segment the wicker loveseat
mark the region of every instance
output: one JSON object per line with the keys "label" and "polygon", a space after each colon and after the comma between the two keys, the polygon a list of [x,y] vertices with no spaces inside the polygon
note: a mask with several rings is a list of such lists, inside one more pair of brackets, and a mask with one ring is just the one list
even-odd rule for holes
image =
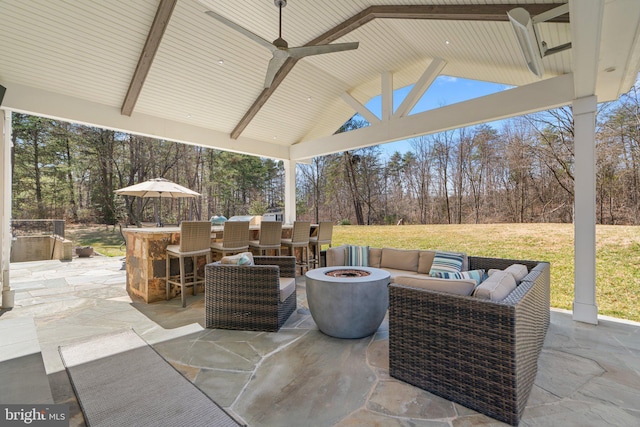
{"label": "wicker loveseat", "polygon": [[205,327],[210,328],[267,331],[278,331],[296,308],[295,271],[295,257],[291,256],[272,257],[268,256],[254,256],[253,261],[254,265],[225,265],[218,262],[205,265]]}
{"label": "wicker loveseat", "polygon": [[498,302],[467,296],[414,288],[392,283],[389,287],[389,368],[391,376],[515,426],[519,423],[535,379],[538,359],[550,319],[550,264],[542,262],[474,257],[468,257],[468,269],[504,269],[513,264],[525,264],[529,272],[507,298]]}

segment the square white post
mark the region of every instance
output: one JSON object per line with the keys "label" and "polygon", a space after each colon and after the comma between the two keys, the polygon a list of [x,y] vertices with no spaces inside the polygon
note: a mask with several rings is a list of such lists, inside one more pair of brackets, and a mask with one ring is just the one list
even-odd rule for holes
{"label": "square white post", "polygon": [[573,304],[573,320],[593,324],[598,324],[598,313],[596,301],[596,169],[595,128],[597,101],[596,95],[573,100],[575,162],[574,207],[575,211],[574,218],[574,254],[575,281],[574,288],[575,296]]}
{"label": "square white post", "polygon": [[285,199],[284,222],[291,225],[296,219],[296,162],[293,160],[284,160],[285,178]]}
{"label": "square white post", "polygon": [[15,291],[11,290],[9,278],[10,264],[11,238],[10,226],[12,198],[11,183],[11,158],[12,136],[12,123],[11,110],[0,110],[0,114],[2,122],[2,146],[0,152],[0,165],[2,165],[2,173],[0,173],[0,213],[1,217],[0,222],[0,241],[1,245],[0,250],[0,261],[2,288],[2,308],[10,308],[14,307],[14,301]]}

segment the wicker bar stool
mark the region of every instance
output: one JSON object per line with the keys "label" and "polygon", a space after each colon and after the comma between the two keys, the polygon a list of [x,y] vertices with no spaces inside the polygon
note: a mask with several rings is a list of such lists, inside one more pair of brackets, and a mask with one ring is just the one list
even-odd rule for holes
{"label": "wicker bar stool", "polygon": [[244,252],[248,250],[249,238],[249,221],[227,221],[224,223],[223,238],[223,242],[210,243],[210,250],[221,255],[223,257],[229,254],[234,254]]}
{"label": "wicker bar stool", "polygon": [[320,253],[322,245],[327,245],[331,248],[333,226],[333,222],[327,221],[325,222],[319,222],[318,231],[316,236],[311,236],[309,239],[309,244],[311,248],[313,255],[311,259],[311,264],[315,267],[320,266]]}
{"label": "wicker bar stool", "polygon": [[249,245],[250,249],[254,249],[259,251],[259,255],[266,255],[268,250],[273,250],[277,252],[277,256],[281,256],[282,222],[278,221],[261,221],[259,240],[255,240],[249,241]]}
{"label": "wicker bar stool", "polygon": [[310,221],[294,221],[291,237],[291,239],[281,239],[281,244],[286,247],[289,248],[290,254],[295,256],[295,248],[302,248],[301,260],[296,264],[301,267],[301,272],[304,268],[309,269],[309,249],[310,227]]}
{"label": "wicker bar stool", "polygon": [[[185,287],[189,286],[193,286],[193,295],[197,295],[197,286],[204,283],[204,277],[197,276],[197,258],[205,255],[207,264],[211,262],[211,252],[210,248],[211,232],[211,223],[208,221],[183,221],[180,226],[180,245],[167,245],[166,262],[166,300],[170,298],[171,285],[180,286],[181,292],[182,306],[186,308],[186,298]],[[171,276],[170,264],[171,258],[179,258],[180,271],[179,278]],[[193,272],[187,273],[185,269],[185,258],[191,257],[193,264]]]}

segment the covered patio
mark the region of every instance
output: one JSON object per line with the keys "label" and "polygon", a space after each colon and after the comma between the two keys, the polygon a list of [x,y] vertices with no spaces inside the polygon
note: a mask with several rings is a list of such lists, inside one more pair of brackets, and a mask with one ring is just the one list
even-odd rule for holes
{"label": "covered patio", "polygon": [[[505,425],[486,416],[390,377],[388,371],[388,325],[386,320],[375,335],[353,341],[332,338],[320,332],[309,314],[303,278],[298,279],[298,308],[279,332],[273,333],[206,329],[202,327],[204,306],[202,296],[190,298],[187,309],[182,308],[179,299],[149,305],[131,301],[125,290],[124,272],[120,259],[93,257],[70,262],[48,261],[14,264],[11,273],[16,292],[16,308],[2,315],[1,367],[11,360],[20,362],[28,373],[13,383],[3,383],[0,399],[3,403],[22,403],[26,394],[47,403],[68,403],[71,408],[71,426],[82,425],[84,420],[56,347],[112,332],[132,328],[184,375],[241,422],[254,426],[346,426],[350,425],[435,426]],[[538,375],[520,425],[533,426],[636,426],[640,418],[640,368],[638,323],[603,318],[597,326],[572,321],[570,312],[552,310],[551,323],[539,361]]]}
{"label": "covered patio", "polygon": [[[295,164],[326,154],[395,141],[572,104],[575,130],[575,295],[573,319],[596,325],[598,316],[595,295],[595,118],[597,103],[616,99],[634,84],[640,67],[640,4],[633,0],[556,2],[552,0],[484,1],[343,1],[293,2],[282,11],[282,34],[291,47],[360,42],[356,50],[283,60],[268,88],[264,84],[271,52],[255,40],[276,38],[279,9],[272,1],[151,0],[72,3],[10,0],[0,3],[0,85],[7,89],[1,102],[4,139],[1,153],[2,269],[3,307],[13,306],[9,269],[11,198],[10,149],[12,143],[11,112],[16,111],[186,143],[283,160],[286,168],[285,223],[295,220]],[[496,82],[512,89],[413,115],[411,111],[438,75]],[[371,123],[368,127],[337,135],[333,133],[356,111]],[[530,18],[522,21],[518,33],[506,14],[518,6],[526,9]],[[393,101],[394,90],[413,85],[405,99]],[[370,111],[366,103],[380,94],[381,111]],[[207,15],[207,10],[242,28],[243,32]]]}
{"label": "covered patio", "polygon": [[[270,41],[277,37],[278,9],[271,1],[156,0],[84,2],[6,0],[0,3],[0,85],[7,90],[0,100],[3,141],[0,182],[2,308],[0,335],[7,361],[42,352],[41,372],[52,386],[50,402],[76,402],[55,348],[85,337],[132,327],[211,397],[248,425],[355,425],[488,425],[495,421],[388,377],[386,324],[372,337],[348,342],[331,339],[318,331],[307,310],[303,280],[299,279],[298,310],[276,334],[203,330],[201,299],[182,311],[177,300],[141,306],[127,297],[120,260],[96,259],[10,265],[12,112],[26,113],[180,142],[282,160],[286,168],[285,223],[295,221],[296,165],[318,156],[415,137],[568,105],[573,106],[575,139],[575,296],[572,313],[552,311],[551,324],[540,360],[538,376],[522,422],[527,425],[637,425],[639,416],[638,325],[599,317],[596,298],[595,185],[595,123],[597,103],[616,99],[632,87],[640,70],[640,3],[635,0],[577,0],[447,1],[292,1],[283,11],[283,35],[291,47],[360,42],[357,50],[283,61],[269,87],[264,87],[270,50],[205,14],[210,10]],[[438,75],[496,82],[510,88],[495,94],[424,112],[411,112]],[[533,22],[525,28],[530,38],[539,38],[522,57],[527,35],[515,33],[506,13],[518,6],[528,10]],[[371,126],[337,135],[333,133],[356,112],[368,120]],[[412,85],[406,98],[394,101],[394,90]],[[380,111],[372,111],[365,105],[376,96],[382,97]],[[2,386],[11,397],[19,388]],[[551,52],[541,52],[543,39]],[[322,355],[333,354],[330,365]],[[82,422],[78,409],[73,421]]]}
{"label": "covered patio", "polygon": [[[326,154],[395,141],[572,104],[575,132],[575,297],[572,318],[596,325],[598,316],[595,294],[595,118],[597,103],[616,99],[633,85],[640,69],[640,4],[633,0],[594,0],[588,4],[575,0],[558,4],[551,0],[487,1],[342,1],[295,2],[279,11],[285,2],[255,1],[216,2],[209,0],[114,1],[101,4],[9,0],[0,4],[0,85],[7,89],[0,106],[3,110],[2,190],[2,305],[9,308],[13,304],[9,273],[11,198],[10,149],[12,143],[11,111],[22,112],[175,141],[283,160],[286,168],[285,223],[295,220],[295,164]],[[412,109],[439,75],[501,83],[512,89],[414,115]],[[264,84],[270,51],[255,40],[273,39],[281,11],[281,34],[292,46],[316,46],[339,42],[360,43],[356,50],[278,61],[272,83]],[[337,135],[333,133],[356,111],[371,123],[368,127]],[[521,23],[512,25],[506,13],[519,6],[527,10]],[[394,89],[414,85],[405,98],[394,102]],[[370,111],[365,104],[380,94],[381,111]],[[222,17],[214,20],[207,11]]]}

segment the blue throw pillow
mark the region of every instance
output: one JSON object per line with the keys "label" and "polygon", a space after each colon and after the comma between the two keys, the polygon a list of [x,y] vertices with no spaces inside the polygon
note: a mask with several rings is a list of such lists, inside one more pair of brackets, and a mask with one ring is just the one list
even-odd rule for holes
{"label": "blue throw pillow", "polygon": [[368,256],[369,246],[353,246],[349,245],[347,248],[347,266],[368,266]]}
{"label": "blue throw pillow", "polygon": [[430,275],[434,277],[446,279],[470,279],[475,280],[477,286],[484,280],[485,276],[485,269],[478,269],[480,270],[475,270],[459,272],[432,272]]}
{"label": "blue throw pillow", "polygon": [[464,255],[459,253],[443,252],[437,251],[434,258],[430,271],[431,276],[435,273],[456,273],[462,271],[462,268],[464,259]]}

